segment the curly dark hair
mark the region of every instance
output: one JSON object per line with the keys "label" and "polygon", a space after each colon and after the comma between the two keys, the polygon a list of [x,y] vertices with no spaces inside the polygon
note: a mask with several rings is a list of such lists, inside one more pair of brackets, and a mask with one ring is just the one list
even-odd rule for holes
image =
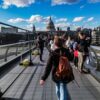
{"label": "curly dark hair", "polygon": [[59,47],[62,47],[63,45],[63,40],[59,37],[58,37],[54,39],[54,44]]}

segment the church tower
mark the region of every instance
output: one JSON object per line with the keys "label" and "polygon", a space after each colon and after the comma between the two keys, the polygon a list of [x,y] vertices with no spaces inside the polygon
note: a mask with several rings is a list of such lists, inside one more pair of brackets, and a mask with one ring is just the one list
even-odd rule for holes
{"label": "church tower", "polygon": [[33,27],[32,32],[35,33],[36,31],[35,25],[33,25]]}

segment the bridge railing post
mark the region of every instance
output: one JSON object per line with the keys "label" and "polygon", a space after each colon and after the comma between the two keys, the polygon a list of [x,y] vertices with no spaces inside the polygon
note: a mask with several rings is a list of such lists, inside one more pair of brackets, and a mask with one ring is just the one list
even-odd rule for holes
{"label": "bridge railing post", "polygon": [[8,53],[9,47],[10,46],[8,46],[5,53],[4,61],[6,62],[7,60]]}
{"label": "bridge railing post", "polygon": [[16,51],[15,55],[17,56],[18,54],[18,48],[19,44],[18,43],[16,47]]}

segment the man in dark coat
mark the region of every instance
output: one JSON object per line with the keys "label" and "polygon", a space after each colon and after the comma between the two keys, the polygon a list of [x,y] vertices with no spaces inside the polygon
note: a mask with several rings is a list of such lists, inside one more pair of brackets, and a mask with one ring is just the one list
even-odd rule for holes
{"label": "man in dark coat", "polygon": [[43,61],[42,57],[43,53],[44,45],[44,41],[40,36],[38,40],[38,45],[40,52],[40,61]]}

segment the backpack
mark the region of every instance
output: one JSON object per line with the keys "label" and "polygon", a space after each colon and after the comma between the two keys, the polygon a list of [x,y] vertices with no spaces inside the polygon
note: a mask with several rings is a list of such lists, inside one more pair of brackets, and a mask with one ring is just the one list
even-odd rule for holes
{"label": "backpack", "polygon": [[91,37],[89,36],[87,36],[85,40],[88,47],[90,46],[91,42]]}
{"label": "backpack", "polygon": [[72,68],[69,61],[67,57],[63,56],[60,56],[59,59],[59,64],[57,68],[56,69],[55,75],[56,79],[62,82],[68,83],[74,80],[74,76]]}

